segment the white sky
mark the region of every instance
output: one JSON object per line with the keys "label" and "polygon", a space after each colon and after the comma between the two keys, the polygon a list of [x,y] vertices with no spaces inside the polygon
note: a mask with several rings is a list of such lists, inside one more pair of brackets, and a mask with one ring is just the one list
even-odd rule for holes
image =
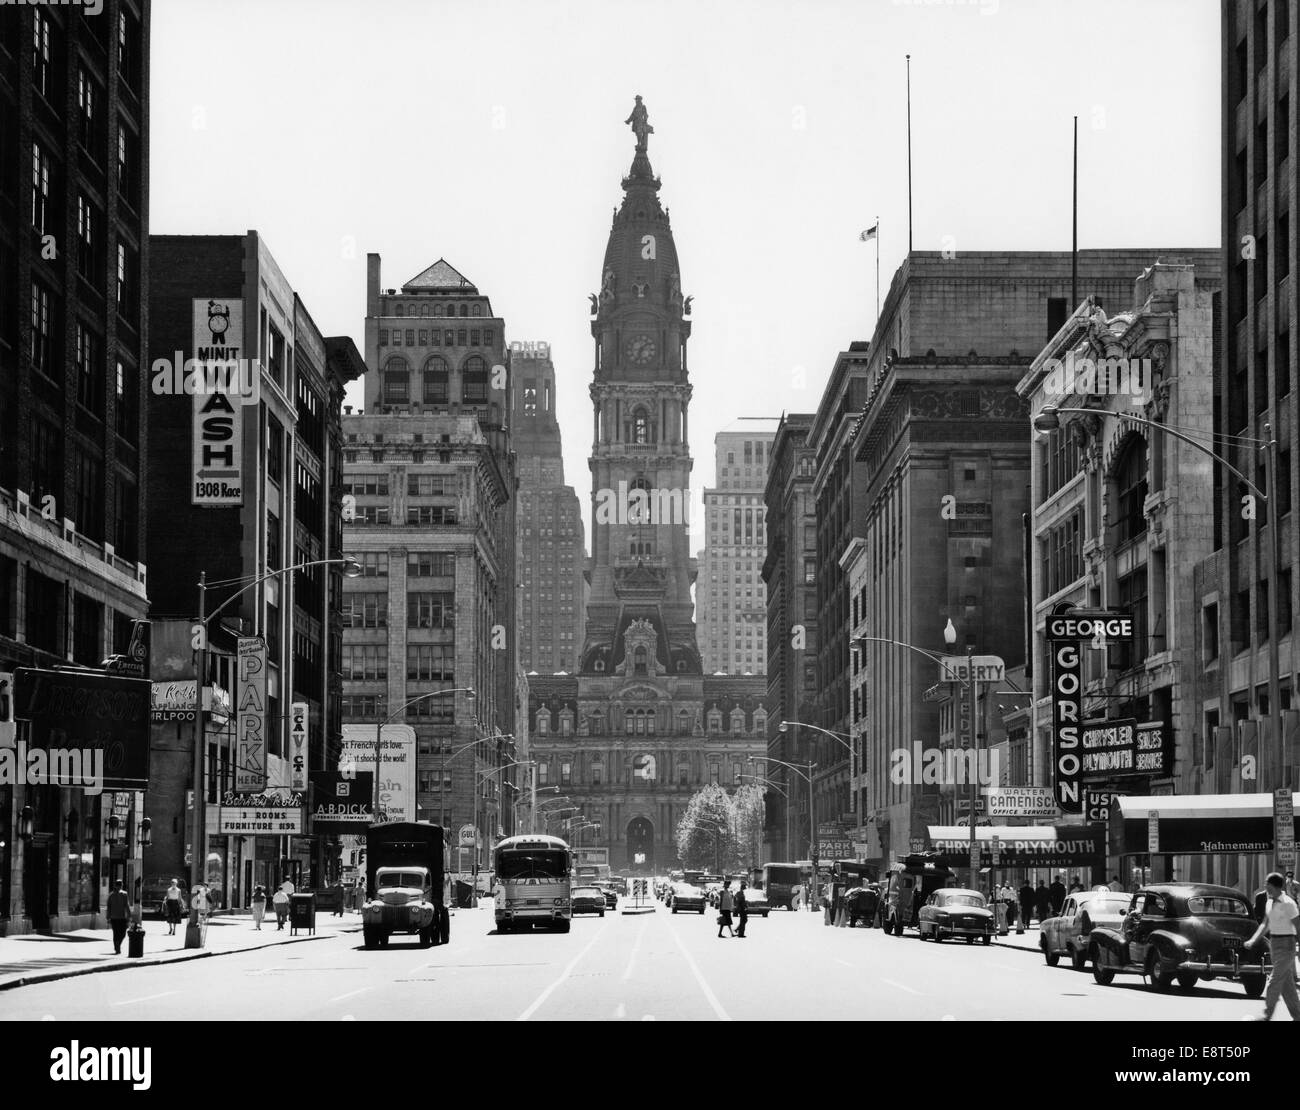
{"label": "white sky", "polygon": [[906,253],[905,57],[912,53],[914,248],[959,250],[1069,249],[1071,116],[1080,115],[1080,247],[1215,246],[1219,241],[1219,7],[1215,0],[990,0],[989,4],[880,0],[382,0],[156,0],[153,6],[151,232],[201,234],[260,232],[324,334],[350,334],[362,348],[366,252],[383,255],[382,285],[395,288],[443,256],[488,295],[511,340],[549,340],[557,370],[567,476],[589,517],[592,344],[586,295],[597,290],[609,223],[635,143],[623,122],[640,92],[655,130],[648,149],[672,218],[686,293],[694,296],[692,441],[698,541],[700,488],[714,484],[712,435],[738,417],[814,410],[837,352],[870,335],[875,315],[875,245],[857,238],[879,215],[883,288]]}

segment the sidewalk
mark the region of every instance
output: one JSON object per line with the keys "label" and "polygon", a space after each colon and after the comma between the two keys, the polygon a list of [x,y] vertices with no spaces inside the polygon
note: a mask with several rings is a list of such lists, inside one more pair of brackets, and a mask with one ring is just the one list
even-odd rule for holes
{"label": "sidewalk", "polygon": [[133,959],[126,957],[127,941],[123,941],[123,955],[114,955],[111,929],[82,930],[48,935],[34,933],[0,938],[0,991],[28,984],[105,971],[218,956],[285,944],[334,937],[341,933],[360,932],[360,915],[351,911],[341,919],[328,912],[317,912],[315,935],[300,929],[295,937],[288,925],[277,931],[274,915],[269,913],[260,932],[254,928],[250,914],[220,914],[209,919],[204,948],[185,950],[185,927],[179,924],[175,935],[169,935],[166,922],[150,919],[142,923],[145,929],[144,957]]}

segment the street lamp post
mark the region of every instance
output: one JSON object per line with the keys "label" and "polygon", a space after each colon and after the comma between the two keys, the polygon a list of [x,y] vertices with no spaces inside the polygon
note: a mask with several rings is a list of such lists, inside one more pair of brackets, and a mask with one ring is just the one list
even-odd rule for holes
{"label": "street lamp post", "polygon": [[[190,875],[191,906],[189,926],[186,937],[186,947],[201,947],[203,938],[199,929],[199,912],[192,894],[203,878],[206,861],[206,829],[205,734],[203,712],[203,694],[207,665],[207,624],[250,589],[270,579],[315,566],[342,564],[344,575],[353,579],[362,573],[361,563],[349,556],[309,561],[262,574],[208,582],[205,569],[199,573],[198,619],[193,638],[196,652],[195,699],[195,719],[192,774],[194,795]],[[206,593],[208,589],[235,585],[241,586],[209,614],[206,609]]]}
{"label": "street lamp post", "polygon": [[[473,795],[473,820],[476,841],[474,851],[473,875],[474,879],[472,901],[476,907],[478,898],[477,877],[480,868],[479,837],[478,817],[479,813],[478,803],[480,783],[494,776],[502,771],[519,766],[533,765],[536,761],[528,760],[507,763],[475,776]],[[487,737],[483,739],[498,739],[498,737]]]}
{"label": "street lamp post", "polygon": [[1095,417],[1112,416],[1166,433],[1214,460],[1223,466],[1272,509],[1268,521],[1270,532],[1269,555],[1270,586],[1268,594],[1269,660],[1268,690],[1270,723],[1274,723],[1266,766],[1269,776],[1264,788],[1273,788],[1280,782],[1283,766],[1280,696],[1279,619],[1279,578],[1281,563],[1281,531],[1280,514],[1282,507],[1277,498],[1277,438],[1271,424],[1265,423],[1264,430],[1269,439],[1261,440],[1245,437],[1233,437],[1239,442],[1263,449],[1265,453],[1265,490],[1261,490],[1254,482],[1225,458],[1176,427],[1129,414],[1089,408],[1044,405],[1033,421],[1035,431],[1054,432],[1061,428],[1060,414],[1075,414]]}
{"label": "street lamp post", "polygon": [[[810,760],[808,781],[809,791],[810,859],[813,875],[812,885],[815,902],[818,886],[818,854],[815,836],[815,822],[813,788],[811,773],[813,765]],[[785,733],[790,726],[807,728],[823,734],[835,740],[849,752],[851,772],[856,758],[855,750],[842,734],[814,725],[803,722],[782,720],[778,727],[778,732]]]}
{"label": "street lamp post", "polygon": [[[810,882],[811,902],[815,904],[818,886],[817,864],[815,834],[815,818],[813,810],[813,773],[817,765],[809,760],[806,772],[796,765],[768,756],[762,756],[755,759],[784,766],[804,778],[808,785],[809,805],[809,856],[812,867],[812,873]],[[788,722],[782,722],[779,730],[783,731]]]}

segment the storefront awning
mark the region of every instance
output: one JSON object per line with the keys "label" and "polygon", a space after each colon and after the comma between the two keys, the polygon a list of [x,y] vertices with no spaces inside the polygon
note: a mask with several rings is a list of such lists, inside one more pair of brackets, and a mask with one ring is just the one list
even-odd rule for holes
{"label": "storefront awning", "polygon": [[[998,826],[975,826],[976,842],[981,848],[981,867],[992,867],[991,841],[996,836],[999,842],[999,868],[1049,867],[1104,867],[1106,847],[1106,826],[1098,824],[1084,825]],[[930,848],[938,854],[947,866],[956,868],[969,866],[969,828],[960,826],[932,826],[927,829]]]}
{"label": "storefront awning", "polygon": [[1149,818],[1154,813],[1157,819],[1158,852],[1184,854],[1246,853],[1274,852],[1273,795],[1265,793],[1250,794],[1184,795],[1115,798],[1111,810],[1111,852],[1116,855],[1145,854],[1149,851]]}

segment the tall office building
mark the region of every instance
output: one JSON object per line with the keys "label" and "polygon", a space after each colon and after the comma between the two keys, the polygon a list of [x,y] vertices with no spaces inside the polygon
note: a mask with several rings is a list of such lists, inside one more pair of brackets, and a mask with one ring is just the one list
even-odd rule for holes
{"label": "tall office building", "polygon": [[[150,236],[152,278],[149,298],[150,418],[148,506],[150,548],[167,554],[167,572],[150,583],[151,615],[155,622],[153,677],[162,684],[194,681],[193,624],[198,615],[200,574],[212,585],[203,592],[209,632],[205,791],[207,805],[204,877],[225,904],[246,905],[252,889],[290,875],[296,883],[327,881],[338,859],[323,837],[309,836],[302,807],[309,772],[336,767],[341,733],[338,672],[342,570],[341,561],[341,405],[346,384],[362,372],[361,356],[349,339],[326,339],[259,233]],[[266,646],[264,787],[288,801],[283,836],[266,831],[247,836],[242,794],[263,792],[239,788],[238,738],[222,697],[234,690],[231,671],[238,636],[261,636]],[[184,794],[192,785],[193,701],[154,714],[150,809],[154,830],[151,878],[185,874],[192,837]],[[229,359],[242,370],[229,391],[185,392],[188,360]],[[305,752],[296,752],[295,718],[303,725]]]}
{"label": "tall office building", "polygon": [[579,501],[573,486],[565,484],[560,429],[556,415],[556,375],[547,344],[511,344],[512,377],[516,385],[511,426],[519,464],[519,487],[516,523],[519,603],[519,662],[526,672],[545,674],[572,672],[585,635],[585,541]]}
{"label": "tall office building", "polygon": [[[345,527],[346,545],[362,561],[363,575],[344,584],[344,722],[365,732],[387,719],[413,728],[415,752],[398,753],[380,777],[397,782],[406,768],[416,798],[405,817],[438,822],[445,827],[478,826],[478,864],[487,865],[487,845],[510,827],[516,785],[514,733],[518,677],[515,664],[515,460],[505,419],[510,407],[503,321],[475,285],[441,258],[398,289],[381,289],[379,254],[368,260],[365,413],[344,416],[344,480],[351,513]],[[422,697],[437,691],[468,688],[475,696]]]}
{"label": "tall office building", "polygon": [[[147,615],[144,493],[148,423],[144,405],[147,358],[149,50],[150,10],[148,0],[105,0],[102,10],[52,4],[0,6],[0,670],[6,677],[15,667],[100,666],[107,656],[126,652],[134,621]],[[142,817],[143,796],[138,789],[92,796],[77,788],[0,786],[0,933],[88,927],[101,915],[110,880],[139,880],[141,854],[135,838],[109,843],[103,829],[116,804],[128,823]],[[30,806],[31,835],[19,835],[17,821]]]}
{"label": "tall office building", "polygon": [[740,421],[715,435],[715,486],[704,488],[705,545],[700,554],[696,592],[697,632],[706,673],[763,674],[766,667],[766,600],[762,569],[766,551],[764,487],[776,419],[757,418]]}
{"label": "tall office building", "polygon": [[[762,569],[767,603],[767,742],[769,756],[786,763],[794,760],[796,730],[779,730],[783,719],[809,720],[816,691],[816,527],[812,485],[817,464],[806,440],[813,414],[785,414],[772,439],[765,489],[767,548]],[[771,860],[809,858],[807,792],[798,788],[798,778],[779,763],[771,764],[767,773],[775,788],[768,793],[766,841]]]}
{"label": "tall office building", "polygon": [[[1277,511],[1267,506],[1251,521],[1243,518],[1243,487],[1221,466],[1212,467],[1214,503],[1213,553],[1197,571],[1197,594],[1200,599],[1198,695],[1204,748],[1198,753],[1206,791],[1266,791],[1295,783],[1300,766],[1300,716],[1296,712],[1294,613],[1300,600],[1295,561],[1300,548],[1300,517],[1292,510],[1292,492],[1298,480],[1295,424],[1300,415],[1297,388],[1297,205],[1300,199],[1296,128],[1298,44],[1296,0],[1268,0],[1252,4],[1225,1],[1222,6],[1222,217],[1224,290],[1216,312],[1213,423],[1216,449],[1262,488],[1266,485],[1265,444],[1276,439]],[[1256,757],[1257,778],[1242,778],[1247,755]],[[1271,704],[1270,679],[1277,665],[1277,705]],[[1279,567],[1273,569],[1274,527],[1278,527]]]}

